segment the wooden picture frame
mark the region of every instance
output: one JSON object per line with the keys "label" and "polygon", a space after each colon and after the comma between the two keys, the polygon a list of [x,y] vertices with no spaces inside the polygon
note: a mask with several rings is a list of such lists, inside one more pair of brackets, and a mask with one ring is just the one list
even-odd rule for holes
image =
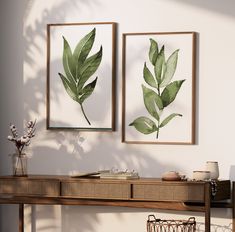
{"label": "wooden picture frame", "polygon": [[196,32],[151,32],[149,33],[127,33],[123,34],[123,67],[122,72],[123,76],[122,87],[122,142],[128,143],[145,144],[195,144],[195,73],[196,51]]}
{"label": "wooden picture frame", "polygon": [[116,62],[116,23],[112,22],[96,22],[94,23],[82,23],[50,24],[47,25],[47,129],[75,129],[89,131],[115,131],[115,84]]}

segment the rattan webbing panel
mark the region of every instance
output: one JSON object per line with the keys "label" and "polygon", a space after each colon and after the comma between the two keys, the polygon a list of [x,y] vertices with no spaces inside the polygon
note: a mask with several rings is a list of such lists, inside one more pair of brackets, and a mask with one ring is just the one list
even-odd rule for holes
{"label": "rattan webbing panel", "polygon": [[204,184],[195,186],[191,185],[174,185],[152,184],[134,184],[133,187],[133,199],[140,200],[164,201],[203,201],[204,199]]}
{"label": "rattan webbing panel", "polygon": [[80,198],[86,198],[105,199],[129,199],[130,197],[130,184],[112,183],[100,183],[80,182],[62,182],[62,187],[61,196],[68,196]]}
{"label": "rattan webbing panel", "polygon": [[53,196],[59,196],[60,194],[60,182],[56,180],[29,180],[23,179],[25,180],[13,179],[1,179],[0,182],[0,194],[4,194],[23,195],[37,195],[42,196],[40,195]]}

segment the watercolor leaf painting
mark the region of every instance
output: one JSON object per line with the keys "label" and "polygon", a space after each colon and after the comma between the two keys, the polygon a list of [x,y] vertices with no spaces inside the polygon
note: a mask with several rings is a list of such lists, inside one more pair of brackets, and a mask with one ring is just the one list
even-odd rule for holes
{"label": "watercolor leaf painting", "polygon": [[70,46],[68,42],[63,35],[63,42],[64,46],[63,51],[63,59],[62,57],[64,72],[66,74],[58,73],[65,89],[70,98],[75,101],[80,105],[82,113],[86,120],[89,125],[92,125],[88,118],[85,112],[83,105],[85,101],[93,92],[96,86],[98,76],[93,80],[89,82],[89,81],[93,75],[97,70],[101,62],[102,58],[102,45],[98,52],[94,54],[89,56],[89,55],[95,40],[96,30],[95,28],[82,38],[77,44],[73,52],[72,51]]}
{"label": "watercolor leaf painting", "polygon": [[150,39],[150,46],[148,56],[149,56],[149,60],[152,66],[152,72],[148,67],[145,61],[143,71],[143,77],[146,84],[142,84],[142,89],[144,105],[150,117],[142,116],[139,117],[129,124],[129,126],[134,126],[137,131],[145,135],[150,134],[156,132],[156,139],[158,139],[160,134],[160,130],[176,117],[182,117],[182,114],[173,112],[163,119],[162,119],[161,115],[163,114],[164,109],[174,102],[181,87],[185,80],[172,80],[176,70],[177,66],[178,57],[179,49],[175,50],[166,61],[165,52],[165,46],[163,45],[159,51],[158,43],[154,39]]}

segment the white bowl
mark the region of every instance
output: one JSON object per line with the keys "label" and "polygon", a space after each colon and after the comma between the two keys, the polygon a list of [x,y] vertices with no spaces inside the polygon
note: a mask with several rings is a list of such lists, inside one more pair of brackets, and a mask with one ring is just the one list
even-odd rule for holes
{"label": "white bowl", "polygon": [[210,179],[210,171],[193,171],[193,179],[197,181],[201,181]]}

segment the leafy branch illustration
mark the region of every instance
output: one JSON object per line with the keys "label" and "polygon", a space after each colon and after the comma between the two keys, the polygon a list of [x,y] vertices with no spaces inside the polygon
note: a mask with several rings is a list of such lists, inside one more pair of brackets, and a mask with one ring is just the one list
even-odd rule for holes
{"label": "leafy branch illustration", "polygon": [[63,51],[63,64],[65,75],[58,73],[62,81],[64,87],[67,93],[72,99],[80,104],[81,110],[88,124],[91,125],[91,124],[84,110],[83,104],[86,99],[92,94],[95,88],[97,82],[98,76],[94,80],[87,84],[87,82],[97,70],[101,62],[102,56],[102,45],[98,52],[88,57],[95,40],[96,31],[95,27],[91,32],[84,36],[77,44],[73,52],[73,54],[69,44],[63,35],[63,42],[64,46]]}
{"label": "leafy branch illustration", "polygon": [[148,117],[142,116],[135,119],[129,126],[134,126],[137,131],[144,134],[150,134],[156,132],[156,139],[160,138],[159,137],[160,129],[167,125],[172,119],[178,116],[182,117],[182,114],[176,113],[172,113],[162,120],[161,116],[165,108],[171,104],[175,99],[182,85],[185,80],[180,80],[172,81],[174,75],[177,67],[178,55],[179,49],[175,50],[169,57],[166,62],[165,55],[165,49],[163,44],[159,52],[158,43],[154,40],[150,38],[149,60],[153,66],[154,76],[147,66],[145,61],[143,71],[143,76],[144,80],[151,88],[147,87],[142,84],[143,98],[145,107],[154,120]]}

